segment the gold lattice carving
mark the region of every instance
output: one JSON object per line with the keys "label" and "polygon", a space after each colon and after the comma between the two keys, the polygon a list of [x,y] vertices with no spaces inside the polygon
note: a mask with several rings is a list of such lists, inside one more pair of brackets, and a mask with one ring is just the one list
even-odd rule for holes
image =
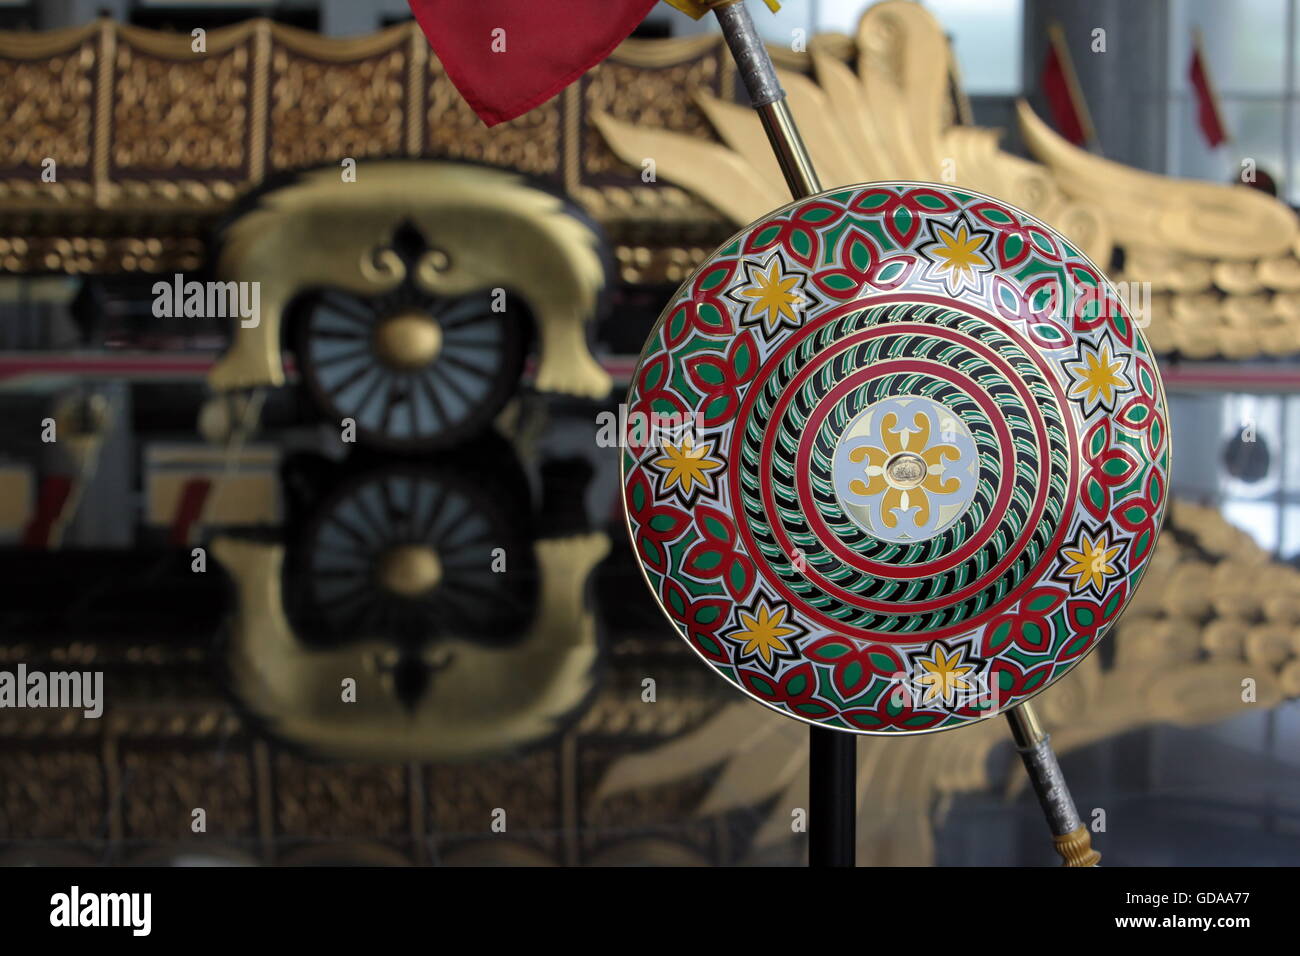
{"label": "gold lattice carving", "polygon": [[221,53],[195,54],[191,61],[154,56],[122,43],[117,48],[113,106],[113,134],[112,161],[115,167],[154,170],[180,169],[209,172],[238,172],[246,165],[245,144],[249,95],[246,78],[250,54],[247,42]]}
{"label": "gold lattice carving", "polygon": [[245,754],[236,752],[214,759],[211,752],[201,748],[191,752],[177,752],[169,747],[160,750],[144,749],[125,753],[122,758],[123,770],[131,779],[132,799],[123,803],[124,828],[127,838],[170,840],[188,832],[194,807],[205,809],[207,832],[220,837],[248,837],[255,831],[254,799],[251,763]]}
{"label": "gold lattice carving", "polygon": [[[608,60],[589,72],[583,95],[586,112],[606,113],[626,122],[706,137],[711,136],[708,120],[689,93],[696,89],[718,91],[719,58],[715,53],[694,61],[657,69],[649,69]],[[583,172],[588,175],[627,170],[627,166],[614,153],[597,130],[589,126],[584,131],[583,156]]]}
{"label": "gold lattice carving", "polygon": [[104,791],[98,754],[88,750],[57,750],[47,748],[40,753],[19,751],[0,755],[0,840],[87,840],[95,838],[103,826]]}
{"label": "gold lattice carving", "polygon": [[400,765],[319,765],[285,754],[278,754],[275,766],[278,784],[276,796],[276,828],[285,835],[321,838],[353,837],[359,835],[393,838],[409,835],[409,805],[407,799],[406,769]]}
{"label": "gold lattice carving", "polygon": [[430,57],[428,67],[428,88],[426,113],[428,151],[438,156],[479,161],[512,168],[537,175],[553,174],[559,167],[561,129],[561,97],[554,98],[515,119],[491,128],[485,127],[457,91],[435,57]]}
{"label": "gold lattice carving", "polygon": [[31,61],[0,59],[0,114],[6,118],[0,126],[0,167],[40,167],[44,158],[53,158],[62,170],[84,168],[90,165],[93,121],[93,76],[95,53],[93,41],[87,40],[78,47],[59,56]]}
{"label": "gold lattice carving", "polygon": [[406,92],[406,51],[402,48],[358,62],[327,63],[292,55],[282,47],[273,53],[271,83],[271,127],[270,164],[275,169],[303,167],[350,158],[396,155],[402,153]]}

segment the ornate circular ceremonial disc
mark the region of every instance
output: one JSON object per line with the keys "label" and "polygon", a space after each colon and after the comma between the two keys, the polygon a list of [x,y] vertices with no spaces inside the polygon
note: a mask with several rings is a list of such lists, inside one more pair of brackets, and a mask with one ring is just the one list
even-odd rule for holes
{"label": "ornate circular ceremonial disc", "polygon": [[634,550],[653,591],[678,632],[711,667],[758,701],[799,719],[856,733],[908,734],[958,727],[1023,701],[1061,677],[1095,645],[1126,605],[1152,553],[1167,497],[1170,449],[1165,398],[1153,355],[1127,309],[1094,264],[1057,232],[1017,209],[978,193],[933,184],[887,183],[840,188],[791,204],[748,227],[712,255],[680,289],[657,323],[634,376],[623,428],[625,501]]}

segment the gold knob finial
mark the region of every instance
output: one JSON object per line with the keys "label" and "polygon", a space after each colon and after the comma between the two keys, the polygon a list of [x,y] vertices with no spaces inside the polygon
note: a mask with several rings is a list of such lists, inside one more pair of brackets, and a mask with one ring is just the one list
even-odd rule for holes
{"label": "gold knob finial", "polygon": [[1101,854],[1092,848],[1090,834],[1085,825],[1080,825],[1077,829],[1067,834],[1053,837],[1054,847],[1063,859],[1063,867],[1090,867],[1099,865]]}

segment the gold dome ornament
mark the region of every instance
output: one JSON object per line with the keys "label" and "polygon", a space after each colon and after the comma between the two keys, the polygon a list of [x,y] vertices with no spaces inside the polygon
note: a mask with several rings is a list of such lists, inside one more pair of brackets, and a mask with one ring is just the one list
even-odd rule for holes
{"label": "gold dome ornament", "polygon": [[443,580],[443,566],[437,552],[427,545],[419,544],[407,544],[391,548],[380,560],[377,575],[380,585],[389,592],[400,597],[415,599],[424,596],[436,588]]}
{"label": "gold dome ornament", "polygon": [[425,368],[434,362],[441,352],[443,339],[442,328],[433,317],[422,311],[412,310],[400,313],[380,322],[374,331],[374,342],[376,354],[385,365],[392,369],[414,371]]}

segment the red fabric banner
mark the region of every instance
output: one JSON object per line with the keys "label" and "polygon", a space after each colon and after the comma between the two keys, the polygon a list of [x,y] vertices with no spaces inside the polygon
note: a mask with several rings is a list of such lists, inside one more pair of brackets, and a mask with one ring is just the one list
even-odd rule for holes
{"label": "red fabric banner", "polygon": [[202,517],[203,509],[212,487],[212,480],[205,478],[191,478],[183,485],[171,528],[169,539],[172,546],[183,547],[189,544],[194,529]]}
{"label": "red fabric banner", "polygon": [[408,0],[413,13],[450,78],[474,111],[489,126],[509,120],[548,100],[603,59],[637,27],[658,0],[448,0]]}
{"label": "red fabric banner", "polygon": [[59,519],[70,496],[73,486],[73,480],[70,476],[52,475],[44,478],[41,482],[34,516],[25,528],[22,539],[22,546],[27,549],[43,550],[49,547],[54,526]]}
{"label": "red fabric banner", "polygon": [[1087,139],[1084,122],[1079,105],[1075,101],[1074,94],[1066,67],[1055,43],[1050,43],[1042,75],[1041,85],[1058,132],[1066,139],[1077,146],[1084,146]]}
{"label": "red fabric banner", "polygon": [[1227,134],[1201,53],[1200,47],[1194,45],[1189,68],[1189,77],[1196,100],[1198,121],[1202,132],[1209,146],[1213,148],[1227,141]]}

